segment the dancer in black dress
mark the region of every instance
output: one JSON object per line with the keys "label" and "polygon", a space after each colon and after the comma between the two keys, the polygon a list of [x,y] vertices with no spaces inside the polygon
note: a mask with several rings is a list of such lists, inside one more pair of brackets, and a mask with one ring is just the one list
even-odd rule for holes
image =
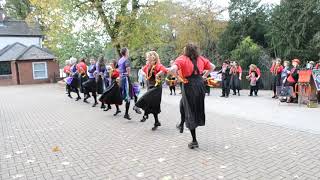
{"label": "dancer in black dress", "polygon": [[[176,59],[174,65],[168,70],[172,73],[176,73],[180,69],[180,75],[183,80],[182,91],[182,98],[180,102],[181,123],[177,126],[182,134],[183,131],[184,124],[185,122],[188,129],[189,127],[192,137],[192,142],[187,145],[191,149],[199,147],[198,142],[196,138],[196,127],[205,125],[205,105],[204,101],[205,97],[205,87],[203,79],[206,79],[209,73],[213,70],[214,66],[210,62],[209,60],[199,55],[199,50],[197,46],[191,43],[190,43],[185,47],[184,54]],[[209,70],[202,76],[204,70]]]}
{"label": "dancer in black dress", "polygon": [[83,83],[84,91],[85,95],[84,102],[88,103],[87,99],[91,97],[89,93],[91,92],[94,99],[94,102],[93,107],[94,107],[98,104],[97,99],[97,86],[95,74],[96,68],[96,61],[93,59],[91,59],[90,62],[89,70],[88,71],[88,75],[89,79],[85,82]]}
{"label": "dancer in black dress", "polygon": [[110,64],[111,68],[109,71],[109,76],[111,79],[110,84],[105,91],[98,100],[102,101],[100,102],[108,105],[106,109],[103,111],[107,111],[111,109],[111,105],[114,104],[116,107],[116,111],[114,115],[115,116],[121,112],[119,108],[119,105],[122,105],[122,101],[121,91],[119,85],[119,72],[116,68],[117,64],[117,60],[116,62],[115,60]]}
{"label": "dancer in black dress", "polygon": [[81,99],[78,88],[79,88],[79,74],[77,70],[77,59],[72,57],[73,58],[70,58],[71,67],[70,70],[70,77],[66,78],[66,82],[68,85],[68,96],[72,99],[71,92],[75,92],[77,95],[76,101],[79,101]]}
{"label": "dancer in black dress", "polygon": [[153,114],[155,121],[154,126],[151,130],[156,130],[161,124],[158,119],[158,115],[161,111],[161,107],[162,87],[160,76],[166,73],[167,71],[165,67],[160,63],[160,59],[158,54],[154,51],[151,51],[147,53],[147,57],[148,63],[144,66],[143,70],[146,75],[147,85],[148,91],[141,97],[139,99],[136,103],[135,106],[144,110],[144,115],[141,121],[142,122],[146,121],[147,118],[148,120],[148,114]]}

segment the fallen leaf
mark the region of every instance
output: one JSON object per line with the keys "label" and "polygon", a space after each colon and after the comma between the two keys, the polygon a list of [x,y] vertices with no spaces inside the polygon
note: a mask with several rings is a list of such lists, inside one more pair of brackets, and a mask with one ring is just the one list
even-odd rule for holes
{"label": "fallen leaf", "polygon": [[138,177],[140,177],[138,178],[144,177],[144,173],[142,172],[139,173],[135,176]]}
{"label": "fallen leaf", "polygon": [[173,179],[172,176],[164,176],[164,177],[160,179],[162,180],[169,180]]}
{"label": "fallen leaf", "polygon": [[70,165],[70,162],[65,161],[61,163],[61,164],[65,166]]}
{"label": "fallen leaf", "polygon": [[12,155],[10,154],[4,156],[5,159],[9,159],[12,158]]}
{"label": "fallen leaf", "polygon": [[57,146],[56,146],[52,148],[52,152],[57,152],[61,151],[59,147]]}
{"label": "fallen leaf", "polygon": [[18,154],[22,154],[24,152],[22,151],[17,151],[14,153]]}
{"label": "fallen leaf", "polygon": [[25,176],[22,174],[17,174],[12,176],[13,179],[17,179]]}

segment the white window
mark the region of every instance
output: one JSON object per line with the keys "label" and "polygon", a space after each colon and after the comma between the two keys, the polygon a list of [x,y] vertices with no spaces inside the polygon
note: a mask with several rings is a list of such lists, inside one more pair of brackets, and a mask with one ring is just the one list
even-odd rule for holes
{"label": "white window", "polygon": [[47,69],[47,63],[45,62],[34,62],[32,63],[33,67],[33,79],[46,79],[48,78]]}

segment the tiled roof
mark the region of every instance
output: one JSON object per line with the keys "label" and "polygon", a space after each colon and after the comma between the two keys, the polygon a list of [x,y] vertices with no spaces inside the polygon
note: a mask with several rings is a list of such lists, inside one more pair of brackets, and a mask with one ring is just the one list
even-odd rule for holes
{"label": "tiled roof", "polygon": [[7,46],[4,48],[0,50],[0,62],[3,61],[13,61],[18,60],[16,61],[23,60],[46,60],[55,59],[55,56],[47,50],[34,45],[28,47],[20,43],[14,43],[14,44]]}
{"label": "tiled roof", "polygon": [[44,35],[41,32],[41,30],[39,24],[34,24],[36,23],[30,24],[26,23],[25,21],[15,20],[8,20],[8,19],[1,22],[0,23],[0,36],[36,36],[40,37]]}

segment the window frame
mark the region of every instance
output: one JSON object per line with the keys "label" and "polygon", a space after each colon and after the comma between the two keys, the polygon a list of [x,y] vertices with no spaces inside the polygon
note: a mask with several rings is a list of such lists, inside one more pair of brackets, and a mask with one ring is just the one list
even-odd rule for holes
{"label": "window frame", "polygon": [[[43,61],[45,62],[32,62],[32,67],[33,79],[36,80],[48,79],[48,75],[47,62]],[[37,64],[44,64],[45,66],[44,73],[45,71],[45,77],[35,77],[35,72],[42,72],[42,69],[41,71],[39,70],[35,70],[35,65]]]}
{"label": "window frame", "polygon": [[9,67],[9,70],[10,74],[0,74],[0,76],[8,76],[12,75],[12,72],[11,61],[1,61],[0,63],[8,63]]}

